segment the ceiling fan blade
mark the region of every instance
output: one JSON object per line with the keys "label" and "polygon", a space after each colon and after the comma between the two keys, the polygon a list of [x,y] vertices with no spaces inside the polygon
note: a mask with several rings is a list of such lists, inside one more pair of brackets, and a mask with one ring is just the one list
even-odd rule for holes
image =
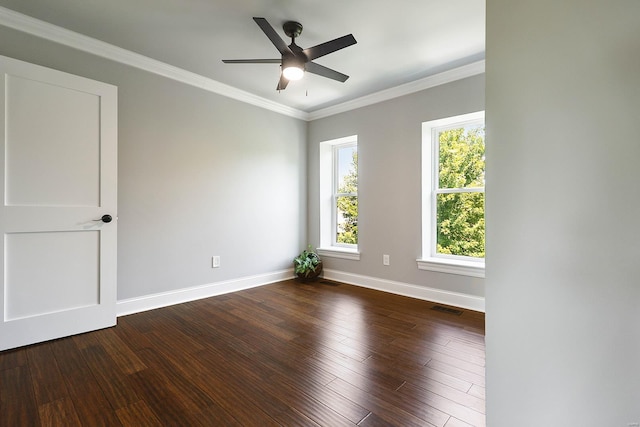
{"label": "ceiling fan blade", "polygon": [[357,42],[352,34],[344,36],[303,50],[309,61],[313,60],[320,57],[336,51],[350,46],[357,43]]}
{"label": "ceiling fan blade", "polygon": [[254,20],[282,55],[288,54],[293,56],[293,53],[287,45],[280,37],[273,28],[267,21],[265,18],[255,17],[254,16]]}
{"label": "ceiling fan blade", "polygon": [[277,88],[278,91],[283,90],[286,88],[289,82],[288,78],[287,80],[282,74],[278,83]]}
{"label": "ceiling fan blade", "polygon": [[322,76],[328,78],[342,82],[345,82],[349,77],[349,76],[341,73],[329,68],[312,62],[305,63],[305,69],[307,72]]}
{"label": "ceiling fan blade", "polygon": [[280,59],[243,59],[231,60],[227,59],[229,60],[222,60],[223,63],[245,63],[264,64],[268,64],[275,63],[279,64],[283,61]]}

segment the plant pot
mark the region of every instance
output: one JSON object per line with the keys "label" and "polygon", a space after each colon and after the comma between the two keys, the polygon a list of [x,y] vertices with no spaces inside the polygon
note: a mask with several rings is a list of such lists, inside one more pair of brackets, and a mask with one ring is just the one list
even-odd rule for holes
{"label": "plant pot", "polygon": [[323,268],[323,265],[321,260],[318,265],[316,267],[315,271],[310,271],[305,274],[303,273],[297,273],[297,276],[300,281],[312,281],[317,279],[321,273]]}

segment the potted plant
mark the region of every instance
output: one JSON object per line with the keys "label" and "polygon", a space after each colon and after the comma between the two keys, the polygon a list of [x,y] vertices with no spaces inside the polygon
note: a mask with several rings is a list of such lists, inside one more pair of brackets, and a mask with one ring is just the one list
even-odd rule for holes
{"label": "potted plant", "polygon": [[298,278],[305,280],[306,279],[313,279],[319,276],[322,270],[322,262],[318,254],[312,250],[311,244],[307,249],[303,250],[298,256],[294,258],[294,271]]}

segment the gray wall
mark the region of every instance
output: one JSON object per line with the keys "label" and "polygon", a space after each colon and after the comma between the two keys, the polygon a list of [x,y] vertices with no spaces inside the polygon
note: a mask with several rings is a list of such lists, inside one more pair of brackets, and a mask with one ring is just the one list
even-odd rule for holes
{"label": "gray wall", "polygon": [[[309,183],[308,187],[309,203],[309,243],[319,245],[319,169],[319,144],[324,141],[351,135],[358,135],[359,187],[359,216],[358,220],[360,260],[355,261],[324,257],[325,268],[393,281],[479,296],[484,296],[484,279],[418,270],[415,260],[421,256],[421,160],[422,122],[477,111],[484,110],[484,76],[476,76],[384,102],[311,122],[309,126],[308,153]],[[391,266],[382,266],[382,254],[390,254]]]}
{"label": "gray wall", "polygon": [[492,427],[561,426],[626,427],[628,423],[640,422],[640,201],[639,195],[640,169],[640,4],[637,0],[585,1],[577,0],[487,0],[487,121],[487,266],[486,275],[487,351],[487,425]]}
{"label": "gray wall", "polygon": [[[109,83],[118,86],[119,153],[118,296],[120,300],[291,268],[291,258],[305,246],[306,222],[306,123],[125,66],[5,28],[0,26],[0,54]],[[211,269],[212,255],[221,255],[221,269]]]}

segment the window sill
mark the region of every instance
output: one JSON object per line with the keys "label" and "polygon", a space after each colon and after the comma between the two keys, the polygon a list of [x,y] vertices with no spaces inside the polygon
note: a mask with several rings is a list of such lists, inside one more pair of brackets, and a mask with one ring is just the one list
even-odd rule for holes
{"label": "window sill", "polygon": [[337,258],[360,261],[360,253],[355,249],[331,247],[332,248],[317,248],[316,251],[320,256],[323,256]]}
{"label": "window sill", "polygon": [[485,277],[485,262],[478,262],[457,260],[442,258],[428,257],[430,258],[418,259],[417,264],[419,270],[425,270],[460,275],[483,278]]}

